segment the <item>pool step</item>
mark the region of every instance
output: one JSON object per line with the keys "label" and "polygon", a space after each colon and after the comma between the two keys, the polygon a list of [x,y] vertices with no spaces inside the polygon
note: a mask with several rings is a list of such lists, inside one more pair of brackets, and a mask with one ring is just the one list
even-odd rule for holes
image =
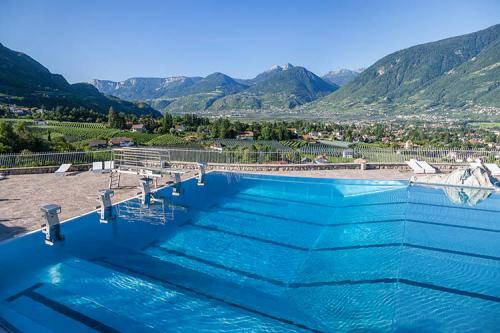
{"label": "pool step", "polygon": [[43,326],[10,307],[10,305],[2,302],[0,305],[0,332],[3,332],[2,329],[7,333],[30,332],[44,333],[48,333],[53,332],[47,328],[48,327]]}
{"label": "pool step", "polygon": [[171,286],[177,290],[191,294],[198,299],[206,299],[231,309],[236,309],[255,316],[261,319],[270,320],[273,324],[284,325],[284,328],[291,328],[295,330],[325,330],[321,323],[312,319],[294,304],[289,303],[287,298],[277,297],[248,286],[243,287],[234,281],[221,279],[208,274],[181,266],[171,262],[165,261],[143,253],[135,253],[109,256],[97,260],[94,262],[118,271],[164,285]]}
{"label": "pool step", "polygon": [[318,209],[318,207],[310,206],[303,206],[303,209],[299,210],[296,209],[296,203],[277,203],[270,200],[263,199],[259,200],[255,200],[251,198],[245,198],[241,197],[233,197],[229,198],[225,201],[220,202],[217,206],[213,207],[214,212],[220,209],[232,210],[237,212],[250,213],[260,215],[266,217],[286,219],[292,222],[303,223],[307,224],[309,223],[320,224],[318,225],[333,223],[335,220],[335,208],[326,208]]}
{"label": "pool step", "polygon": [[[313,247],[323,228],[303,228],[302,233],[300,233],[300,228],[296,228],[285,226],[281,228],[273,228],[268,221],[262,224],[256,219],[249,219],[245,216],[240,216],[220,214],[211,214],[207,215],[198,215],[196,220],[189,221],[182,226],[187,226],[221,233],[251,240],[258,242],[272,244],[297,250],[304,251],[308,251]],[[296,238],[296,234],[301,234],[301,238]]]}
{"label": "pool step", "polygon": [[[177,261],[177,257],[196,258],[199,263],[208,264],[216,268],[221,268],[239,273],[248,277],[254,275],[263,281],[269,281],[278,286],[285,287],[288,280],[292,278],[302,262],[307,257],[308,252],[285,244],[281,245],[259,241],[253,239],[190,225],[185,225],[168,240],[151,247],[145,251],[149,254],[167,260]],[[179,254],[173,257],[173,251]]]}
{"label": "pool step", "polygon": [[[119,314],[111,310],[92,299],[75,293],[70,292],[64,289],[64,285],[54,284],[44,284],[36,289],[36,293],[40,295],[44,298],[56,304],[60,304],[62,309],[61,313],[86,323],[90,326],[96,328],[100,331],[112,332],[113,331],[120,332],[124,331],[133,332],[154,332],[154,330],[127,317]],[[69,310],[64,311],[65,307]]]}
{"label": "pool step", "polygon": [[[42,282],[11,298],[9,306],[38,323],[46,318],[49,331],[59,332],[63,326],[67,332],[86,332],[94,330],[108,332],[146,332],[174,330],[178,332],[234,330],[249,331],[294,331],[303,329],[280,318],[274,318],[257,310],[230,303],[213,295],[205,294],[207,287],[199,285],[199,291],[183,285],[185,278],[197,274],[172,265],[167,265],[151,257],[132,253],[128,253],[118,257],[101,258],[94,263],[78,259],[72,259],[47,269],[45,276],[41,275]],[[213,284],[215,280],[198,274],[198,282]],[[57,278],[53,279],[56,271]],[[234,321],[227,320],[234,317]]]}
{"label": "pool step", "polygon": [[402,241],[404,219],[383,219],[375,221],[358,223],[350,223],[331,225],[326,227],[291,223],[284,219],[262,219],[255,215],[222,210],[215,212],[201,212],[185,225],[201,228],[211,229],[264,242],[274,243],[307,251],[320,251],[332,248],[372,244],[396,243]]}
{"label": "pool step", "polygon": [[229,198],[212,207],[211,211],[215,212],[222,211],[231,211],[237,213],[243,213],[250,214],[263,219],[280,219],[301,225],[313,225],[320,226],[362,222],[367,222],[388,219],[405,218],[407,207],[406,203],[394,202],[350,202],[334,208],[328,207],[303,206],[303,209],[297,209],[296,203],[283,204],[275,200],[264,198],[253,199],[245,194],[235,198]]}
{"label": "pool step", "polygon": [[[28,318],[38,326],[43,326],[47,328],[46,330],[50,332],[76,332],[80,333],[95,332],[95,330],[87,326],[82,323],[60,313],[26,296],[21,296],[8,303],[10,307]],[[34,331],[30,327],[27,331],[28,332]]]}

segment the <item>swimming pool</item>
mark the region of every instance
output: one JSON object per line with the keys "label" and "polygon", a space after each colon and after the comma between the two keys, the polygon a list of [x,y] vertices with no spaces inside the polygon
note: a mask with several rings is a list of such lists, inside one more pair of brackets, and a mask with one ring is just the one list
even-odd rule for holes
{"label": "swimming pool", "polygon": [[173,196],[171,187],[160,189],[156,195],[158,202],[143,207],[137,198],[114,205],[116,220],[106,224],[101,223],[95,211],[62,224],[65,240],[51,247],[44,245],[41,231],[0,243],[0,325],[4,330],[35,332],[156,332],[161,331],[194,332],[212,331],[259,332],[315,331],[326,332],[457,332],[499,332],[500,325],[500,195],[488,192],[468,192],[409,185],[407,181],[373,181],[300,178],[214,172],[206,175],[206,186],[198,186],[194,178],[181,183],[181,196]]}

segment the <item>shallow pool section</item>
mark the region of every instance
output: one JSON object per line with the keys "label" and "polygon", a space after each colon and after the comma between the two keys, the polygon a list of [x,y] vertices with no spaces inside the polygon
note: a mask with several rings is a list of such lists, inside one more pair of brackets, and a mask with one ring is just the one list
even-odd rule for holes
{"label": "shallow pool section", "polygon": [[180,197],[173,196],[171,187],[156,192],[157,202],[145,207],[136,198],[114,206],[116,220],[106,224],[100,223],[97,213],[91,213],[62,224],[65,240],[51,247],[44,245],[41,231],[0,244],[0,330],[30,332],[300,332],[500,332],[500,195],[488,192],[411,186],[406,181],[373,181],[300,178],[212,172],[206,175],[206,186],[198,186],[195,178],[182,183]]}

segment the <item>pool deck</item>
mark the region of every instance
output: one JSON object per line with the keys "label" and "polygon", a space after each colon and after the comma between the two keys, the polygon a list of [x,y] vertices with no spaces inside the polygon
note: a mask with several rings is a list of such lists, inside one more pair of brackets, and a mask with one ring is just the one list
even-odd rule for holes
{"label": "pool deck", "polygon": [[[90,172],[75,172],[59,178],[53,174],[41,174],[11,175],[0,181],[0,241],[40,228],[41,218],[40,207],[45,204],[54,203],[62,206],[62,212],[60,216],[62,220],[83,214],[95,209],[97,204],[97,190],[108,188],[109,174],[94,174]],[[357,170],[334,170],[258,172],[262,174],[284,175],[323,178],[365,179],[382,180],[409,179],[412,173],[394,169],[364,170]],[[122,174],[120,188],[115,190],[113,202],[121,201],[134,196],[138,193],[138,176]],[[192,171],[183,175],[184,179],[196,174]]]}

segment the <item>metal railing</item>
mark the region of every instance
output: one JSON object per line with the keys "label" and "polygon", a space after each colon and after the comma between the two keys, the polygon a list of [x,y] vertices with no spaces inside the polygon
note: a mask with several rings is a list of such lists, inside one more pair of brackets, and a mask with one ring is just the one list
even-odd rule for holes
{"label": "metal railing", "polygon": [[366,158],[369,162],[375,162],[402,163],[411,159],[425,160],[430,163],[466,163],[477,158],[481,158],[485,162],[489,162],[493,163],[498,160],[500,160],[500,150],[468,149],[464,150],[446,149],[437,149],[423,148],[405,149],[385,148],[363,147],[354,147],[355,156]]}
{"label": "metal railing", "polygon": [[104,161],[113,159],[113,150],[100,150],[98,151],[87,151],[69,152],[57,153],[51,152],[22,154],[0,154],[0,168],[12,168],[29,167],[52,166],[57,166],[65,163],[69,163],[77,165],[80,164],[90,164],[95,161]]}
{"label": "metal railing", "polygon": [[121,148],[108,150],[56,153],[0,154],[0,168],[34,167],[39,166],[56,166],[64,163],[81,164],[89,164],[95,161],[115,160],[131,158],[142,160],[192,162],[202,161],[208,163],[249,164],[282,163],[309,163],[320,155],[324,155],[327,161],[333,163],[352,162],[357,158],[365,158],[368,162],[377,163],[403,163],[413,158],[427,161],[431,163],[465,163],[476,158],[481,158],[484,162],[496,163],[500,162],[500,150],[483,150],[477,149],[463,150],[441,149],[402,149],[363,147],[356,147],[347,149],[331,147],[320,149],[316,147],[312,149],[306,149],[279,151],[226,150],[220,151],[215,150],[164,148]]}
{"label": "metal railing", "polygon": [[266,163],[307,163],[323,154],[328,162],[352,162],[357,158],[365,158],[368,162],[379,163],[403,163],[411,159],[421,159],[433,163],[464,163],[479,158],[486,162],[500,162],[500,151],[494,150],[455,150],[433,149],[410,149],[406,150],[387,148],[357,147],[351,149],[331,148],[308,150],[303,149],[292,151],[273,151],[269,152],[245,150],[225,150],[221,151],[213,150],[179,149],[127,148],[130,150],[116,149],[115,154],[126,151],[133,151],[144,156],[151,156],[151,160],[157,160],[187,162],[228,163],[228,164],[251,163],[261,164]]}

